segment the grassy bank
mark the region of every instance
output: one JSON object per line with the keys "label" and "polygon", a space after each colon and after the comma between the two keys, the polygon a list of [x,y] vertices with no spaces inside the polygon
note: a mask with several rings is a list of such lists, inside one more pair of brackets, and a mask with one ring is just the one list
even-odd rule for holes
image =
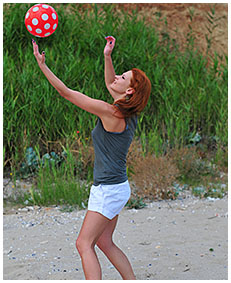
{"label": "grassy bank", "polygon": [[[68,87],[82,92],[94,98],[112,102],[107,92],[104,81],[104,65],[103,50],[105,43],[104,36],[112,34],[117,40],[113,56],[115,71],[119,74],[134,67],[144,70],[152,82],[152,93],[148,104],[145,110],[140,116],[136,137],[142,149],[143,155],[152,154],[158,157],[169,152],[174,149],[179,149],[186,146],[197,146],[202,155],[211,156],[207,153],[212,152],[212,162],[227,167],[228,119],[228,69],[226,56],[226,64],[220,64],[221,58],[214,54],[212,64],[208,66],[208,58],[204,57],[193,47],[193,33],[186,35],[188,39],[188,46],[183,52],[179,51],[178,42],[170,38],[163,19],[157,16],[152,21],[163,21],[163,31],[158,33],[153,27],[146,24],[143,19],[139,17],[136,11],[131,14],[122,10],[115,12],[111,4],[100,5],[100,10],[97,5],[91,5],[89,9],[83,9],[82,4],[52,4],[59,16],[59,25],[57,31],[47,39],[36,38],[41,50],[46,51],[46,62],[49,67]],[[32,4],[4,4],[3,55],[4,73],[3,77],[4,81],[4,166],[5,172],[22,172],[25,164],[26,151],[30,146],[36,151],[39,158],[52,151],[61,157],[62,147],[67,147],[82,169],[81,177],[92,176],[92,169],[91,140],[91,133],[96,121],[96,117],[78,108],[62,98],[49,84],[37,66],[32,50],[31,37],[24,24],[24,15]],[[34,172],[38,172],[36,168],[28,168]]]}

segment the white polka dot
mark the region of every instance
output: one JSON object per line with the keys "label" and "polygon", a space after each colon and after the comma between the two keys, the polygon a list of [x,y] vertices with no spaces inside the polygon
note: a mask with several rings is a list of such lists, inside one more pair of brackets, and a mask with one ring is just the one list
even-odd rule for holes
{"label": "white polka dot", "polygon": [[42,5],[43,8],[48,9],[50,7],[47,5]]}
{"label": "white polka dot", "polygon": [[37,25],[38,24],[38,20],[35,18],[32,19],[32,24],[35,25]]}
{"label": "white polka dot", "polygon": [[34,36],[41,38],[41,36],[37,35]]}
{"label": "white polka dot", "polygon": [[54,13],[52,13],[52,17],[55,21],[56,19],[56,14]]}
{"label": "white polka dot", "polygon": [[47,18],[49,18],[47,14],[42,14],[42,19],[45,21],[49,19]]}
{"label": "white polka dot", "polygon": [[48,23],[44,25],[45,30],[46,29],[49,29],[50,28],[50,24]]}
{"label": "white polka dot", "polygon": [[28,30],[32,31],[32,27],[29,25],[27,25]]}
{"label": "white polka dot", "polygon": [[54,24],[53,26],[53,30],[55,30],[57,26],[57,24]]}
{"label": "white polka dot", "polygon": [[42,30],[40,29],[36,29],[36,33],[40,34],[41,32],[42,34]]}
{"label": "white polka dot", "polygon": [[39,9],[39,7],[35,7],[34,9],[33,7],[33,12],[37,12]]}
{"label": "white polka dot", "polygon": [[29,15],[29,11],[26,15],[26,20],[28,18],[30,14]]}
{"label": "white polka dot", "polygon": [[45,36],[49,36],[50,34],[50,32],[49,32],[45,34]]}

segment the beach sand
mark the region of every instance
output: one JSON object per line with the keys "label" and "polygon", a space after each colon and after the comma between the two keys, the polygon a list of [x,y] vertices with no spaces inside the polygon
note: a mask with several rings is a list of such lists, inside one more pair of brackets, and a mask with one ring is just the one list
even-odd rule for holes
{"label": "beach sand", "polygon": [[[183,200],[167,201],[160,201],[149,203],[147,207],[139,210],[125,208],[120,214],[118,224],[114,234],[114,241],[127,254],[138,280],[228,280],[228,196],[221,199],[200,199],[191,196]],[[23,209],[14,208],[4,209],[3,224],[3,234],[4,238],[3,245],[3,280],[84,280],[84,275],[82,270],[81,261],[76,249],[75,244],[86,210],[67,212],[62,212],[59,207],[42,208],[38,207],[27,207]],[[98,248],[96,248],[102,268],[103,280],[121,280],[120,275]]]}

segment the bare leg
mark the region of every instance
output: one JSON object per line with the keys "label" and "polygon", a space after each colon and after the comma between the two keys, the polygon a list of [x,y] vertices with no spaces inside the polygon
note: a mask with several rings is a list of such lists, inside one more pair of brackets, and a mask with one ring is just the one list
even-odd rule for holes
{"label": "bare leg", "polygon": [[112,236],[116,226],[118,218],[118,215],[110,221],[103,232],[99,238],[97,242],[97,246],[101,249],[108,258],[118,271],[122,277],[124,279],[128,280],[132,280],[136,279],[130,263],[127,258],[125,254],[114,244],[112,240]]}
{"label": "bare leg", "polygon": [[76,246],[78,250],[81,257],[83,269],[85,275],[85,279],[90,280],[98,280],[102,279],[101,268],[97,256],[95,252],[94,247],[98,239],[103,232],[110,221],[110,220],[99,213],[91,211],[87,211],[80,233],[76,242]]}

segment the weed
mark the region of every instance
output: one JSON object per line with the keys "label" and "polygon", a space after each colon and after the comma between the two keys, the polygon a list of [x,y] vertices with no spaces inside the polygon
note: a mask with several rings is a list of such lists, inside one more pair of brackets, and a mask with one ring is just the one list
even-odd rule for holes
{"label": "weed", "polygon": [[143,200],[143,198],[139,197],[136,193],[135,196],[130,198],[126,205],[127,208],[130,209],[141,209],[147,206],[147,205]]}
{"label": "weed", "polygon": [[137,191],[136,190],[137,195],[151,199],[161,199],[174,198],[174,193],[173,184],[177,179],[179,172],[177,168],[167,156],[161,156],[157,157],[149,153],[145,156],[140,156],[134,160],[133,167],[132,179],[136,185]]}
{"label": "weed", "polygon": [[[210,58],[202,56],[195,48],[195,38],[193,28],[194,9],[189,10],[190,22],[187,36],[187,48],[180,52],[177,40],[170,37],[167,27],[167,23],[158,12],[155,21],[160,21],[163,28],[160,33],[146,23],[137,9],[130,13],[124,10],[116,12],[111,4],[88,4],[86,10],[82,4],[57,4],[53,4],[60,18],[60,26],[50,38],[37,38],[40,49],[46,51],[46,62],[51,69],[69,88],[80,91],[96,99],[112,102],[104,83],[104,65],[103,50],[105,43],[104,37],[112,33],[117,39],[118,43],[113,53],[114,70],[119,74],[134,67],[144,70],[151,81],[152,91],[147,107],[140,115],[136,135],[136,139],[131,148],[128,159],[128,176],[136,181],[139,190],[138,195],[142,198],[146,194],[151,198],[175,198],[175,192],[172,185],[175,181],[188,182],[194,185],[198,181],[207,186],[212,178],[217,178],[213,163],[217,164],[220,168],[228,166],[228,56],[224,54],[225,60],[216,54]],[[22,17],[32,4],[10,3],[4,4],[3,17],[3,97],[4,101],[3,118],[3,163],[5,172],[20,172],[20,176],[35,176],[36,183],[29,197],[35,203],[72,203],[80,205],[84,204],[88,191],[88,185],[81,184],[79,180],[86,179],[88,184],[93,174],[93,161],[94,157],[91,136],[91,131],[96,123],[96,118],[60,97],[47,81],[36,64],[31,45],[31,36],[26,30]],[[213,32],[216,27],[218,19],[215,13],[215,5],[207,15],[208,23],[207,50],[211,55]],[[214,158],[211,164],[203,158],[204,150],[198,150],[205,137],[208,141],[213,139]],[[212,67],[208,67],[208,61],[213,58]],[[61,156],[65,148],[69,156]]]}
{"label": "weed", "polygon": [[215,165],[210,162],[209,160],[205,160],[200,157],[201,153],[196,146],[191,146],[193,147],[186,147],[178,149],[175,149],[171,151],[170,156],[172,161],[176,166],[178,168],[179,172],[178,180],[181,182],[185,183],[189,183],[192,185],[199,184],[204,181],[205,181],[205,177],[213,178],[217,177],[219,173]]}
{"label": "weed", "polygon": [[[193,25],[188,36],[188,48],[184,52],[180,52],[176,41],[169,36],[166,23],[160,35],[153,28],[145,23],[145,19],[140,16],[138,10],[131,13],[121,10],[112,14],[113,5],[109,4],[99,5],[87,5],[88,9],[84,10],[82,4],[53,4],[61,20],[59,27],[52,37],[44,39],[36,38],[41,50],[45,50],[47,64],[51,69],[68,87],[81,91],[94,98],[111,102],[104,83],[103,76],[104,69],[103,60],[104,35],[113,34],[117,39],[118,44],[113,54],[114,65],[118,74],[133,67],[137,67],[144,70],[152,82],[152,91],[150,99],[145,111],[141,114],[136,135],[142,138],[142,146],[148,151],[153,152],[157,155],[162,153],[166,144],[171,148],[184,145],[189,134],[193,135],[200,130],[200,136],[217,136],[220,141],[219,146],[226,147],[228,138],[227,133],[227,80],[227,63],[218,67],[219,57],[215,56],[213,69],[209,70],[207,66],[207,59],[193,49]],[[91,131],[95,125],[95,117],[66,101],[52,88],[35,63],[31,42],[31,37],[25,27],[22,16],[28,9],[31,4],[4,4],[3,32],[4,102],[4,166],[14,167],[22,160],[26,147],[38,147],[40,153],[44,150],[40,145],[44,142],[59,142],[68,139],[75,142],[77,129],[83,146],[88,147],[91,142]],[[216,27],[215,6],[207,16]],[[190,16],[193,20],[193,10],[189,10]],[[207,39],[212,41],[212,37]]]}
{"label": "weed", "polygon": [[81,182],[78,178],[74,176],[73,163],[67,164],[69,165],[63,164],[58,168],[55,168],[54,165],[50,166],[45,166],[44,168],[40,168],[38,175],[36,184],[33,187],[31,191],[31,199],[33,200],[33,204],[42,205],[46,206],[54,204],[61,205],[76,205],[81,208],[85,208],[89,194],[89,186],[87,183]]}

